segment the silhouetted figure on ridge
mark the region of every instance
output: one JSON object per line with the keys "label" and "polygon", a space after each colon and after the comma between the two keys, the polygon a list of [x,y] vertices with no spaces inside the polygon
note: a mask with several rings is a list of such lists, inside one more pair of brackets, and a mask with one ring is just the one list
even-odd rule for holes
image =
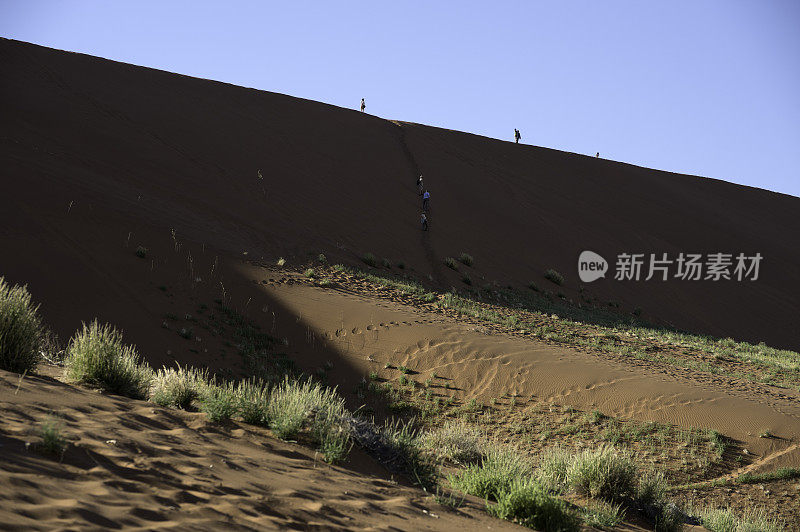
{"label": "silhouetted figure on ridge", "polygon": [[596,153],[596,158],[599,158],[599,152]]}
{"label": "silhouetted figure on ridge", "polygon": [[515,134],[515,140],[518,145],[520,138],[521,140],[521,135],[518,129],[514,128]]}
{"label": "silhouetted figure on ridge", "polygon": [[365,103],[365,99],[363,97],[361,100],[361,107],[360,105],[361,112],[364,112],[366,107]]}

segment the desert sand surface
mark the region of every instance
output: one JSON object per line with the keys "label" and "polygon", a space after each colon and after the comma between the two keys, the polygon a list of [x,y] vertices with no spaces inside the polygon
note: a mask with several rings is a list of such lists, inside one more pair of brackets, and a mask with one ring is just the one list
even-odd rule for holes
{"label": "desert sand surface", "polygon": [[[582,249],[591,249],[609,258],[621,252],[760,252],[765,258],[758,282],[598,282],[585,288],[600,301],[619,301],[624,314],[639,306],[647,319],[696,332],[798,349],[800,199],[711,179],[652,170],[601,159],[375,117],[307,100],[168,73],[3,39],[0,43],[0,154],[4,187],[0,199],[0,277],[28,286],[47,324],[64,343],[82,323],[95,319],[116,325],[154,368],[179,363],[237,376],[242,364],[233,346],[202,327],[207,310],[219,299],[285,342],[287,355],[308,375],[323,368],[353,410],[362,405],[354,389],[373,373],[388,381],[396,377],[386,366],[411,368],[420,383],[435,374],[452,385],[441,393],[463,404],[513,396],[520,404],[554,404],[624,419],[717,430],[747,451],[747,460],[719,472],[720,478],[800,464],[800,392],[759,383],[556,345],[526,335],[337,283],[325,288],[297,273],[325,254],[326,263],[360,264],[364,252],[405,264],[403,272],[435,291],[462,286],[460,274],[444,266],[443,259],[466,251],[476,258],[470,272],[475,282],[523,289],[549,267],[564,272],[564,299],[580,300],[574,262]],[[200,414],[166,409],[63,384],[57,367],[36,375],[0,374],[0,436],[5,460],[0,465],[0,528],[245,528],[506,529],[514,525],[489,518],[474,499],[458,512],[445,508],[356,448],[347,463],[330,467],[305,446],[278,441],[262,430],[240,424],[214,425]],[[71,446],[60,462],[28,450],[33,426],[53,411],[64,417]],[[800,522],[794,483],[772,498],[737,487],[736,497],[778,507],[783,518]],[[414,183],[421,172],[432,193],[431,232],[418,230],[419,202]],[[144,259],[135,255],[138,246],[148,248]]]}
{"label": "desert sand surface", "polygon": [[[488,517],[475,500],[456,511],[435,503],[431,495],[386,477],[368,457],[354,453],[346,467],[328,466],[313,450],[277,440],[249,425],[208,423],[203,414],[194,414],[72,387],[45,376],[27,377],[20,382],[18,376],[4,371],[0,375],[0,410],[3,422],[0,440],[3,455],[0,524],[1,530],[52,530],[56,529],[131,530],[261,530],[265,529],[314,530],[451,530],[455,527],[473,530],[521,529],[513,524]],[[49,415],[57,410],[65,425],[64,433],[72,442],[64,456],[55,460],[25,447],[37,439],[30,429],[33,422]]]}

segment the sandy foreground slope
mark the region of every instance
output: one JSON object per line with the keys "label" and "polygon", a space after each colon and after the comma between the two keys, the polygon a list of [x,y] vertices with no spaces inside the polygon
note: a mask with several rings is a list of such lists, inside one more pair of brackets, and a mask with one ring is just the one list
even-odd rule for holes
{"label": "sandy foreground slope", "polygon": [[[14,374],[0,371],[0,486],[0,530],[106,529],[181,530],[345,529],[350,530],[503,530],[520,528],[487,516],[473,500],[457,511],[440,506],[426,492],[396,483],[368,458],[356,451],[345,467],[329,466],[310,449],[271,438],[268,433],[247,425],[209,423],[203,415],[161,408],[149,403],[110,396],[69,386],[45,376],[28,376],[21,380]],[[61,417],[70,446],[61,459],[36,452],[38,424],[55,412]]]}

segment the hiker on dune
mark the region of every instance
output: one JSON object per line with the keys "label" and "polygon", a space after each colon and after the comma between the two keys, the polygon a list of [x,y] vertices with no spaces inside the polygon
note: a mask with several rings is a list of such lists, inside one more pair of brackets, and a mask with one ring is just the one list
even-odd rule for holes
{"label": "hiker on dune", "polygon": [[424,211],[421,215],[421,222],[423,232],[428,230],[428,223],[427,218],[425,213]]}
{"label": "hiker on dune", "polygon": [[520,138],[521,140],[521,135],[518,129],[515,128],[515,140],[518,145]]}
{"label": "hiker on dune", "polygon": [[365,103],[365,99],[363,97],[361,100],[361,107],[360,107],[362,114],[365,110],[365,106],[366,107]]}
{"label": "hiker on dune", "polygon": [[423,195],[423,201],[422,206],[423,208],[423,212],[427,212],[429,209],[429,205],[430,195],[429,191],[426,190]]}
{"label": "hiker on dune", "polygon": [[420,175],[417,180],[418,195],[422,196],[423,192],[423,177],[424,176]]}

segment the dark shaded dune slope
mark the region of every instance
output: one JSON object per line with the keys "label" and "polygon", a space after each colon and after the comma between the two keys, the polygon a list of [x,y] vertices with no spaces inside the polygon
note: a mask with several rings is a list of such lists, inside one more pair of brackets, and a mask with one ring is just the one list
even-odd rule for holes
{"label": "dark shaded dune slope", "polygon": [[[324,104],[0,39],[0,157],[3,161],[0,203],[0,275],[28,284],[64,336],[80,322],[79,313],[54,319],[76,305],[86,309],[112,305],[101,286],[125,286],[126,267],[122,260],[88,260],[103,254],[107,242],[123,243],[131,232],[136,242],[169,238],[171,228],[186,240],[227,255],[272,259],[282,255],[300,262],[321,251],[333,260],[355,260],[365,252],[401,261],[444,286],[461,284],[458,274],[440,266],[442,258],[466,251],[477,259],[472,274],[476,282],[496,281],[523,287],[553,266],[566,275],[565,296],[578,298],[576,262],[580,250],[591,249],[611,260],[619,253],[759,252],[765,257],[758,282],[619,282],[609,278],[589,285],[586,290],[603,300],[621,301],[623,310],[641,307],[647,316],[685,329],[800,349],[797,330],[800,248],[800,199],[711,179],[668,173],[548,149],[526,146],[415,124],[397,123]],[[414,188],[415,166],[423,172],[433,195],[432,231],[423,235],[418,229],[419,201]]]}

